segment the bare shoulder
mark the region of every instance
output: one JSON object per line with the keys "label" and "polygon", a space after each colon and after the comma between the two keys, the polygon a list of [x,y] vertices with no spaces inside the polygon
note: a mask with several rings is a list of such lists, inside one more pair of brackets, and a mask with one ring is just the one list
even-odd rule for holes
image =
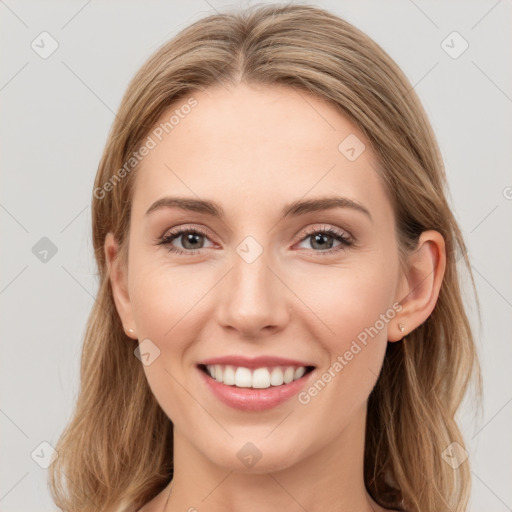
{"label": "bare shoulder", "polygon": [[[160,511],[155,504],[155,498],[149,502],[145,504],[135,512],[160,512]],[[127,506],[127,504],[122,504],[113,508],[105,509],[104,512],[126,512],[128,509],[133,510],[132,508]]]}
{"label": "bare shoulder", "polygon": [[161,510],[163,510],[162,494],[158,494],[158,495],[138,509],[137,512],[161,512]]}

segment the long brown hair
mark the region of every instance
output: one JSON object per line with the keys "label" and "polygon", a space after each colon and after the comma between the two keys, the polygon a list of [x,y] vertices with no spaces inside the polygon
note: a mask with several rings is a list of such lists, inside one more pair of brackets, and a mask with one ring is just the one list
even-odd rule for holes
{"label": "long brown hair", "polygon": [[365,486],[375,501],[385,507],[417,512],[464,512],[470,495],[470,468],[467,460],[455,468],[443,461],[443,453],[453,442],[466,446],[454,416],[472,380],[481,397],[481,377],[472,330],[465,311],[458,264],[467,270],[480,309],[464,239],[446,198],[447,184],[443,163],[433,131],[413,87],[393,60],[370,38],[343,19],[315,6],[283,4],[259,5],[242,11],[211,15],[190,25],[150,57],[129,84],[110,132],[96,176],[92,201],[93,240],[99,276],[99,291],[87,325],[82,353],[79,396],[72,416],[56,447],[59,456],[50,467],[49,482],[55,503],[64,511],[136,510],[159,493],[173,476],[172,424],[152,395],[139,360],[134,355],[134,344],[125,334],[114,303],[105,261],[104,244],[106,234],[111,230],[120,244],[125,264],[133,181],[138,166],[127,166],[164,110],[197,91],[222,83],[249,83],[290,86],[327,100],[362,131],[378,158],[379,172],[394,210],[401,259],[414,248],[422,231],[434,229],[443,235],[447,252],[446,270],[436,306],[428,319],[400,342],[389,343],[382,371],[369,398],[364,463]]}

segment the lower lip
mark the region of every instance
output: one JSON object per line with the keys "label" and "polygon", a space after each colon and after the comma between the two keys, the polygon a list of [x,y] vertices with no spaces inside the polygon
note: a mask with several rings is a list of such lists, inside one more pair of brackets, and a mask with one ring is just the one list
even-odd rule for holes
{"label": "lower lip", "polygon": [[315,370],[311,371],[300,378],[288,384],[261,389],[247,388],[241,388],[224,384],[219,382],[211,377],[198,367],[198,370],[207,386],[220,401],[233,408],[246,411],[261,411],[270,409],[275,407],[286,401],[295,395],[304,387]]}

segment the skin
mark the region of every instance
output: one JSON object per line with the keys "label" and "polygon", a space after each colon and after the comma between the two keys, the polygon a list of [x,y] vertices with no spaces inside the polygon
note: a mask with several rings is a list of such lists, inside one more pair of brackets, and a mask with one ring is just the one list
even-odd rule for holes
{"label": "skin", "polygon": [[[151,390],[174,426],[174,480],[171,494],[168,487],[142,508],[143,512],[196,510],[258,512],[264,510],[309,511],[384,511],[366,493],[363,477],[364,434],[368,397],[377,380],[388,341],[395,342],[424,322],[434,309],[445,270],[445,248],[442,236],[436,231],[423,232],[416,250],[409,257],[410,269],[406,275],[400,270],[394,226],[394,214],[375,169],[376,161],[363,135],[333,107],[316,97],[281,86],[266,87],[240,84],[235,87],[217,87],[193,94],[199,104],[145,157],[136,177],[130,228],[128,266],[121,265],[113,234],[106,236],[105,249],[116,306],[128,336],[141,341],[149,338],[160,349],[160,356],[144,368]],[[368,343],[308,404],[301,404],[295,397],[267,412],[241,412],[221,403],[204,385],[195,365],[207,358],[229,354],[282,356],[307,361],[316,366],[316,381],[359,335],[397,302],[403,307]],[[373,220],[354,209],[338,208],[281,219],[279,214],[285,203],[335,194],[348,197],[366,206]],[[201,213],[166,208],[144,215],[152,203],[168,194],[217,201],[227,213],[223,221]],[[306,228],[333,227],[355,241],[355,245],[327,256]],[[197,254],[174,254],[156,241],[175,227],[201,228],[209,234],[187,244],[187,235],[175,238],[172,245],[186,251],[197,247]],[[342,139],[354,133],[367,147],[355,161],[350,161],[337,149]],[[235,250],[249,234],[257,240],[264,252],[250,265]],[[244,467],[236,454],[249,441],[263,454],[252,468]],[[323,248],[340,248],[340,242],[326,235]],[[406,326],[406,333],[399,331],[398,322]],[[167,120],[175,106],[160,119]]]}

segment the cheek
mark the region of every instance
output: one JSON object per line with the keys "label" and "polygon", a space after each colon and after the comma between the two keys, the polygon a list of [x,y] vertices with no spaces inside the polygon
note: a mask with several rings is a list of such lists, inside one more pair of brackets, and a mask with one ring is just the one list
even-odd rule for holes
{"label": "cheek", "polygon": [[187,268],[169,268],[162,264],[148,263],[137,266],[137,272],[133,275],[130,296],[135,320],[140,334],[149,337],[153,336],[157,340],[163,341],[169,338],[176,338],[175,334],[181,327],[187,325],[190,330],[190,318],[200,306],[201,301],[208,289],[208,281],[204,279],[198,279],[197,274],[192,265]]}
{"label": "cheek", "polygon": [[[298,297],[304,297],[304,302],[315,315],[310,315],[319,326],[318,335],[335,351],[344,350],[351,340],[359,338],[364,340],[364,334],[371,330],[372,334],[371,338],[386,338],[388,324],[395,313],[393,309],[389,310],[392,305],[393,281],[392,271],[384,271],[382,264],[373,261],[369,264],[344,268],[330,268],[315,274],[314,278],[297,280],[295,290]],[[387,317],[387,323],[382,321],[382,317]],[[372,327],[376,326],[378,334]]]}
{"label": "cheek", "polygon": [[149,365],[145,365],[144,369],[148,383],[156,399],[169,418],[174,422],[179,418],[191,418],[205,413],[200,410],[196,411],[188,393],[191,376],[189,370],[193,362],[191,350],[200,333],[203,307],[206,303],[204,296],[214,284],[214,279],[199,278],[194,266],[172,267],[160,262],[151,261],[143,262],[139,259],[130,278],[130,299],[140,342],[145,344],[158,355]]}
{"label": "cheek", "polygon": [[307,286],[304,282],[297,294],[307,298],[307,303],[313,312],[310,330],[314,323],[315,335],[327,352],[329,360],[326,364],[325,371],[319,378],[328,386],[337,390],[336,396],[326,393],[320,401],[326,400],[325,407],[332,406],[331,400],[339,401],[349,408],[365,400],[376,382],[382,363],[387,345],[387,332],[396,315],[396,310],[392,308],[393,272],[385,271],[383,262],[373,261],[359,267],[330,269],[309,282],[316,286]]}

